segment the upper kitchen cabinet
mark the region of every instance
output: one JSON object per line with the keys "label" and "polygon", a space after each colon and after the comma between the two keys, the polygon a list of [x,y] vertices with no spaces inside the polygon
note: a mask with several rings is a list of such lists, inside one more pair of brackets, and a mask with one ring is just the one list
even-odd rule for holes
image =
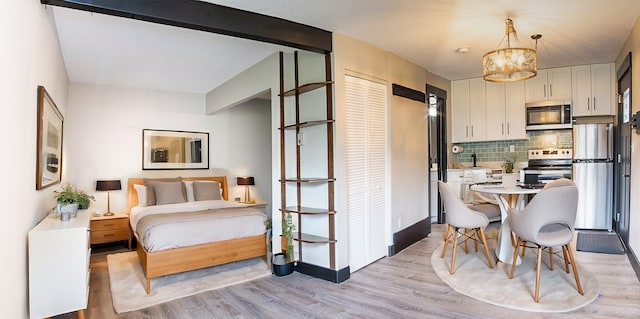
{"label": "upper kitchen cabinet", "polygon": [[504,83],[490,82],[486,82],[486,141],[501,140],[507,140],[526,139],[525,91],[524,82],[514,82]]}
{"label": "upper kitchen cabinet", "polygon": [[485,82],[482,78],[476,78],[454,81],[452,81],[452,143],[483,141],[486,140],[486,127]]}
{"label": "upper kitchen cabinet", "polygon": [[615,111],[615,98],[614,63],[608,63],[606,64],[580,65],[572,67],[572,88],[573,102],[572,109],[574,117],[589,116],[603,116],[614,115]]}
{"label": "upper kitchen cabinet", "polygon": [[534,77],[525,81],[525,102],[534,102],[548,100],[560,100],[571,99],[572,90],[571,83],[571,67],[563,67],[561,68],[555,68],[540,70],[538,70],[537,75]]}

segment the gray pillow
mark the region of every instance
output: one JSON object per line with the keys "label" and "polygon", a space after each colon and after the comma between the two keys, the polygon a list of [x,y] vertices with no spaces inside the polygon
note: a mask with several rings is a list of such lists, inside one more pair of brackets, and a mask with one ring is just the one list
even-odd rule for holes
{"label": "gray pillow", "polygon": [[173,204],[178,203],[182,203],[187,201],[186,197],[184,193],[184,187],[182,181],[176,182],[154,182],[155,195],[156,199],[156,205]]}
{"label": "gray pillow", "polygon": [[[143,181],[144,184],[147,188],[147,201],[146,205],[151,206],[156,205],[156,199],[154,187],[154,183],[159,182],[173,182],[180,181],[183,179],[180,177],[176,177],[174,178],[160,178],[152,179],[144,178]],[[185,193],[185,199],[186,197],[186,191]]]}
{"label": "gray pillow", "polygon": [[193,181],[193,187],[194,197],[195,201],[210,200],[221,200],[220,187],[220,183],[216,182],[203,182]]}

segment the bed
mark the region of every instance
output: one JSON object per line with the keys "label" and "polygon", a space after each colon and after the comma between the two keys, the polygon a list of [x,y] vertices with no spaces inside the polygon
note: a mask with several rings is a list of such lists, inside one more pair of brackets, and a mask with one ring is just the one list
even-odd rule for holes
{"label": "bed", "polygon": [[[266,213],[260,209],[228,201],[228,184],[225,176],[168,179],[154,179],[132,178],[128,179],[128,203],[130,215],[130,224],[138,243],[136,250],[146,278],[145,289],[148,295],[151,290],[151,278],[209,267],[267,255],[266,231],[265,222],[267,218]],[[187,202],[167,203],[168,198],[167,193],[177,193],[175,187],[178,180],[191,187],[191,191],[199,192],[201,198],[195,201],[187,186],[183,191]],[[218,185],[210,182],[219,182],[219,199],[208,198],[202,190],[210,190],[213,185]],[[156,202],[149,202],[151,196],[146,193],[160,194]],[[139,201],[138,194],[148,197]],[[235,233],[228,230],[239,230]]]}

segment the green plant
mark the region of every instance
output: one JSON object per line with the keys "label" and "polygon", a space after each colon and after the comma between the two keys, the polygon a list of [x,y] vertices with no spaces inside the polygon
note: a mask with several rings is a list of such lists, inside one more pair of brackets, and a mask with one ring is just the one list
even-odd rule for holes
{"label": "green plant", "polygon": [[72,204],[76,203],[82,207],[88,207],[90,201],[94,199],[94,197],[87,194],[84,190],[79,190],[69,183],[65,183],[59,190],[54,191],[54,197],[59,204]]}
{"label": "green plant", "polygon": [[503,172],[508,174],[513,173],[514,167],[514,160],[510,159],[507,159],[503,164]]}
{"label": "green plant", "polygon": [[291,260],[294,258],[293,243],[293,231],[295,230],[295,226],[292,221],[292,217],[290,213],[286,213],[283,220],[282,225],[282,234],[285,239],[286,237],[286,247],[285,254],[287,260]]}

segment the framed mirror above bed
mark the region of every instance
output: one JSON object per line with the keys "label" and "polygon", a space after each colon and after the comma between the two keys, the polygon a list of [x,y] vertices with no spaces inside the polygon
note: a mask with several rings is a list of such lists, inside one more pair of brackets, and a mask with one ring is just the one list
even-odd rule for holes
{"label": "framed mirror above bed", "polygon": [[185,169],[209,169],[209,133],[205,132],[177,131],[149,129],[143,129],[142,155],[142,166],[143,170],[162,170]]}

